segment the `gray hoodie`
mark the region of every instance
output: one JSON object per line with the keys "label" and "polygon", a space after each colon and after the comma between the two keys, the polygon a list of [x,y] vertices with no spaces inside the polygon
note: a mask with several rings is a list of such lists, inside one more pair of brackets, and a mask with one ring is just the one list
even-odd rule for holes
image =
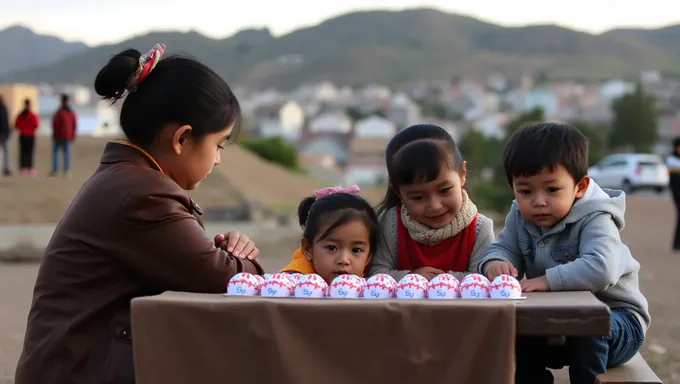
{"label": "gray hoodie", "polygon": [[523,219],[515,201],[506,219],[506,223],[496,242],[487,248],[483,261],[477,267],[481,273],[486,262],[493,260],[507,260],[517,268],[520,280],[525,273],[528,279],[546,275],[550,291],[568,291],[587,290],[612,308],[622,308],[636,315],[645,330],[651,321],[646,298],[640,293],[638,274],[641,265],[633,258],[629,248],[620,239],[620,230],[624,228],[625,193],[618,190],[601,189],[592,179],[585,196],[575,202],[567,216],[551,228],[541,228]]}

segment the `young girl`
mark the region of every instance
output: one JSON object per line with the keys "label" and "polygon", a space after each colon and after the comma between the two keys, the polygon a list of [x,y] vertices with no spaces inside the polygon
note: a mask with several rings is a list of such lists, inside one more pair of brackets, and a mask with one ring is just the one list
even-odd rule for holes
{"label": "young girl", "polygon": [[[224,293],[229,279],[238,272],[264,273],[254,259],[258,251],[248,238],[235,232],[209,239],[200,223],[201,210],[187,195],[186,191],[196,188],[220,160],[219,150],[238,134],[239,104],[226,83],[211,69],[191,58],[175,57],[159,60],[165,46],[159,45],[144,55],[135,50],[127,50],[114,56],[99,73],[94,85],[97,93],[113,102],[126,95],[119,122],[128,140],[107,143],[97,170],[80,190],[55,230],[45,252],[36,281],[23,349],[15,375],[16,384],[43,383],[134,383],[130,302],[136,297],[159,294],[167,290],[212,293]],[[216,247],[223,243],[228,252]]]}
{"label": "young girl", "polygon": [[368,202],[354,193],[358,192],[358,187],[353,186],[344,189],[337,187],[326,188],[316,191],[314,196],[306,198],[300,203],[298,211],[300,224],[304,230],[300,248],[294,253],[292,262],[281,270],[281,272],[309,274],[314,273],[319,274],[329,285],[339,274],[351,274],[362,276],[370,258],[376,251],[378,240],[378,226],[376,214]]}
{"label": "young girl", "polygon": [[386,272],[398,280],[408,273],[418,273],[429,280],[441,273],[451,273],[459,279],[471,272],[475,272],[486,247],[494,241],[493,224],[492,220],[478,213],[476,207],[463,188],[466,181],[466,164],[449,133],[437,125],[422,124],[408,127],[393,137],[386,149],[386,161],[388,170],[389,186],[385,197],[379,208],[380,238],[378,249],[368,268],[369,275]]}

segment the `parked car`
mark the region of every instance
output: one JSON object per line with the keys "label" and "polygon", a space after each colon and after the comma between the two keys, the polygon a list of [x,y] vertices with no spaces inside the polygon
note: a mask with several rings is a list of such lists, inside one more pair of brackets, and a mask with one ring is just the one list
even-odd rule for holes
{"label": "parked car", "polygon": [[663,193],[668,188],[669,182],[669,175],[668,170],[662,157],[654,154],[615,154],[606,157],[597,164],[588,169],[588,175],[602,187],[616,189],[620,189],[627,193],[631,193],[638,190],[654,190],[659,193]]}

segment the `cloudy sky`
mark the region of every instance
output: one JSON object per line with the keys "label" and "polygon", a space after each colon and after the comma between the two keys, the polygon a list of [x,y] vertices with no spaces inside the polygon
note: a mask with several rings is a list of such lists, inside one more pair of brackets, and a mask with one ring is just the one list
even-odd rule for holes
{"label": "cloudy sky", "polygon": [[92,44],[114,42],[152,30],[185,30],[194,29],[211,37],[224,37],[246,27],[269,27],[275,35],[281,35],[300,27],[312,25],[334,16],[355,10],[376,9],[398,9],[425,6],[468,15],[500,24],[513,26],[540,23],[551,23],[595,33],[619,26],[654,27],[680,23],[680,15],[672,0],[579,0],[555,3],[543,0],[424,0],[420,1],[400,0],[344,0],[340,1],[294,0],[68,0],[0,0],[0,29],[15,24],[25,25],[40,33],[53,34],[72,41],[77,40]]}

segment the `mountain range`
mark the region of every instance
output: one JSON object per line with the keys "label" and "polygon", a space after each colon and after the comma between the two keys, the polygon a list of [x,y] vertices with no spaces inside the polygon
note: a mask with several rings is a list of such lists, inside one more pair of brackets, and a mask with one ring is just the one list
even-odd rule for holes
{"label": "mountain range", "polygon": [[395,84],[418,79],[448,79],[458,76],[478,76],[497,71],[512,76],[539,71],[551,78],[597,79],[636,76],[641,70],[654,69],[670,75],[680,75],[680,25],[656,29],[616,29],[597,35],[552,25],[534,25],[522,27],[504,27],[472,18],[431,9],[412,9],[401,11],[369,11],[348,13],[276,38],[267,29],[246,29],[224,39],[213,39],[196,32],[151,32],[115,44],[87,47],[81,43],[68,43],[54,37],[36,35],[26,28],[14,27],[0,31],[0,80],[6,81],[92,84],[97,72],[114,53],[130,47],[143,51],[160,41],[168,45],[168,53],[184,53],[200,59],[213,68],[232,85],[292,87],[303,81],[318,81],[329,80],[340,84],[355,85],[375,82]]}

